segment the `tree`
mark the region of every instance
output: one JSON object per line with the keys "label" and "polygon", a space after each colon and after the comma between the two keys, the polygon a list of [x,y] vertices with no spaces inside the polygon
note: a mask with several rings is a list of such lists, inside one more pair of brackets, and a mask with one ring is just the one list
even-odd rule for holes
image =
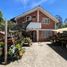
{"label": "tree", "polygon": [[67,24],[67,18],[64,20],[64,24]]}
{"label": "tree", "polygon": [[9,29],[10,31],[16,24],[12,21],[8,21],[8,31],[9,33]]}
{"label": "tree", "polygon": [[67,27],[67,17],[64,21],[64,24],[63,22],[62,28],[63,28]]}
{"label": "tree", "polygon": [[[13,30],[18,30],[20,34],[23,32],[25,32],[24,35],[28,32],[26,31],[27,27],[31,21],[31,20],[24,23],[20,23],[16,24],[13,28]],[[20,36],[21,38],[21,35]]]}
{"label": "tree", "polygon": [[62,26],[63,21],[61,16],[59,15],[54,16],[56,17],[56,19],[60,22],[57,24],[58,28],[61,28]]}
{"label": "tree", "polygon": [[[22,23],[16,23],[16,22],[15,18],[14,18],[10,20],[8,26],[11,30],[13,30],[17,32],[18,36],[18,40],[20,41],[25,37],[26,37],[28,33],[27,30],[26,30],[28,25],[31,21],[31,20],[24,23],[20,22]],[[15,25],[14,26],[14,24],[15,24]],[[10,28],[10,27],[11,27],[12,28]]]}
{"label": "tree", "polygon": [[4,25],[5,27],[4,23],[5,25],[4,21],[2,12],[0,10],[0,30],[4,30],[5,29]]}

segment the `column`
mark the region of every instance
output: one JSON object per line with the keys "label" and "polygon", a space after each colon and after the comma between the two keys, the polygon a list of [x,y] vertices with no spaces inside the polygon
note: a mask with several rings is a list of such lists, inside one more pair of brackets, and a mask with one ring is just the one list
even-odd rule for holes
{"label": "column", "polygon": [[39,10],[37,10],[37,22],[39,22]]}
{"label": "column", "polygon": [[39,30],[37,30],[37,41],[39,41]]}

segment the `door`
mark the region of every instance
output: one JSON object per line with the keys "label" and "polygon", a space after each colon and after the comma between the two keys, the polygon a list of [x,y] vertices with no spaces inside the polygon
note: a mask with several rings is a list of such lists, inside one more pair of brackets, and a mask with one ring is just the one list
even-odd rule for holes
{"label": "door", "polygon": [[36,42],[36,31],[31,31],[31,38],[33,42]]}

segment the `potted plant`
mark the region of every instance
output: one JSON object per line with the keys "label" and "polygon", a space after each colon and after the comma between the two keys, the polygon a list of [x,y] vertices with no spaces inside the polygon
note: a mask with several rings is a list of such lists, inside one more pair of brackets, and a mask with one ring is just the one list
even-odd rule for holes
{"label": "potted plant", "polygon": [[32,42],[32,40],[28,37],[27,37],[23,39],[21,44],[23,45],[21,46],[31,46]]}

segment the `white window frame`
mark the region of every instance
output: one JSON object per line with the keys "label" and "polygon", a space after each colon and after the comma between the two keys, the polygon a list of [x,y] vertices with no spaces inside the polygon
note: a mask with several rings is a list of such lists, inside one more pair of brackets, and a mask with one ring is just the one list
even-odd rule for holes
{"label": "white window frame", "polygon": [[42,31],[43,37],[45,38],[49,38],[47,37],[52,36],[52,32],[49,30],[44,30],[46,31]]}
{"label": "white window frame", "polygon": [[[33,17],[30,17],[32,16],[26,16],[26,21],[28,21],[33,19],[31,18]],[[29,17],[29,20],[28,19],[28,17]]]}
{"label": "white window frame", "polygon": [[[42,18],[42,23],[47,24],[51,23],[50,22],[50,18]],[[49,22],[46,22],[47,21]]]}

